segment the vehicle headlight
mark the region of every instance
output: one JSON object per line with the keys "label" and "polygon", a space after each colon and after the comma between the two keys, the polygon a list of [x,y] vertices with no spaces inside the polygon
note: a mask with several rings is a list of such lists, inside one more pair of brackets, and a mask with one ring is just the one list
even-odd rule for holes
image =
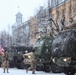
{"label": "vehicle headlight", "polygon": [[72,59],[70,58],[64,58],[63,60],[64,62],[69,61]]}
{"label": "vehicle headlight", "polygon": [[55,62],[55,58],[53,58],[52,61]]}
{"label": "vehicle headlight", "polygon": [[66,62],[67,60],[68,59],[64,58],[63,61]]}
{"label": "vehicle headlight", "polygon": [[30,54],[28,57],[29,58],[31,58]]}

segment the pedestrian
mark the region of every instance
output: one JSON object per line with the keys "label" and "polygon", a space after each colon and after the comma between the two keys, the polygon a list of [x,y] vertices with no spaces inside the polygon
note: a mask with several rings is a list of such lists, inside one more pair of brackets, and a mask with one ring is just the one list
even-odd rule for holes
{"label": "pedestrian", "polygon": [[9,54],[7,50],[4,51],[3,62],[3,73],[5,73],[5,67],[7,69],[7,73],[9,73],[8,69],[9,67],[9,61],[10,59]]}
{"label": "pedestrian", "polygon": [[24,56],[29,58],[26,59],[25,57],[24,61],[26,65],[27,63],[31,65],[27,70],[26,68],[26,72],[28,72],[28,70],[32,70],[32,74],[35,74],[36,67],[36,63],[35,54],[34,55],[35,50],[32,50],[32,51],[28,53],[23,55]]}

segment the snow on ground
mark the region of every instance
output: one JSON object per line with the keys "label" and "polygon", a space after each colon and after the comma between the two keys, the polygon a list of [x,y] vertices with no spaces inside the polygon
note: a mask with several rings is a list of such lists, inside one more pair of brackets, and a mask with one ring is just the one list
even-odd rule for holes
{"label": "snow on ground", "polygon": [[[0,75],[32,75],[32,71],[28,71],[28,73],[26,73],[26,70],[22,69],[11,68],[9,69],[9,73],[3,73],[3,68],[0,68]],[[36,74],[33,75],[43,75],[41,74],[46,75],[66,75],[63,73],[46,73],[42,71],[36,71]]]}

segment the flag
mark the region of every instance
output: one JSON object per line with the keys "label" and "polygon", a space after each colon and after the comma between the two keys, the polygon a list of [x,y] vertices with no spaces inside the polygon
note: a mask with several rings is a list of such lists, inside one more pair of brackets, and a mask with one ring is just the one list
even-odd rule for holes
{"label": "flag", "polygon": [[0,53],[3,57],[4,55],[4,50],[2,46],[0,44]]}

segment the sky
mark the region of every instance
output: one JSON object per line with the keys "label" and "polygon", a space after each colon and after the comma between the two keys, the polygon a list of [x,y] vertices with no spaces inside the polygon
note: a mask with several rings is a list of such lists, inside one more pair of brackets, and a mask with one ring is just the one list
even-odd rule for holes
{"label": "sky", "polygon": [[12,26],[16,21],[16,16],[15,15],[20,11],[22,13],[23,17],[23,21],[27,21],[30,17],[31,16],[35,15],[37,12],[40,6],[42,6],[46,7],[47,5],[47,1],[49,0],[0,0],[0,31],[4,31],[2,30],[8,31],[10,26]]}

